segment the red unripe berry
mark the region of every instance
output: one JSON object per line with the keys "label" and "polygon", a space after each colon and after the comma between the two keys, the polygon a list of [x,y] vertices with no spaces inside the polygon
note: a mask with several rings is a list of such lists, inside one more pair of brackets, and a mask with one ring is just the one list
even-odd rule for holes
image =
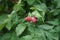
{"label": "red unripe berry", "polygon": [[37,20],[35,17],[32,17],[31,20],[34,24]]}
{"label": "red unripe berry", "polygon": [[29,22],[31,21],[31,17],[28,16],[24,19]]}

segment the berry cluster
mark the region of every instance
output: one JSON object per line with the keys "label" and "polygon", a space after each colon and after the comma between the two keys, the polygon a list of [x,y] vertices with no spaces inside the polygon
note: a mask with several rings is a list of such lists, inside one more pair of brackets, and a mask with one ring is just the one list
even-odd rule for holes
{"label": "berry cluster", "polygon": [[37,21],[36,17],[32,17],[28,16],[25,18],[26,21],[34,23]]}

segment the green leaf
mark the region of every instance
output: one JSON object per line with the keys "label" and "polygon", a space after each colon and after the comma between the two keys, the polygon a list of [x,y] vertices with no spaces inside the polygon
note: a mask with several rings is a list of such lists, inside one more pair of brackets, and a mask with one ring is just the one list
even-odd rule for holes
{"label": "green leaf", "polygon": [[59,37],[58,33],[56,33],[46,32],[47,39],[50,40],[54,40],[52,39],[57,40],[59,39],[58,35]]}
{"label": "green leaf", "polygon": [[48,24],[57,25],[59,25],[59,23],[58,19],[53,20],[55,21],[47,21]]}
{"label": "green leaf", "polygon": [[7,33],[3,35],[1,39],[2,40],[10,40],[11,36],[11,34],[9,33]]}
{"label": "green leaf", "polygon": [[17,24],[19,21],[19,17],[17,13],[11,13],[10,17],[9,17],[11,20],[13,24]]}
{"label": "green leaf", "polygon": [[43,30],[37,28],[33,25],[32,25],[28,27],[28,29],[30,32],[32,36],[32,39],[30,40],[46,40],[46,38]]}
{"label": "green leaf", "polygon": [[5,26],[7,22],[7,20],[6,20],[0,24],[0,30],[2,30]]}
{"label": "green leaf", "polygon": [[39,12],[35,10],[36,11],[33,11],[31,15],[37,17],[38,22],[39,21],[43,21],[44,22],[45,13],[43,12]]}
{"label": "green leaf", "polygon": [[34,16],[38,18],[38,19],[42,17],[38,11],[33,11],[32,14],[32,16]]}
{"label": "green leaf", "polygon": [[50,25],[45,24],[43,25],[38,26],[38,28],[48,30],[53,29],[54,26],[50,26]]}
{"label": "green leaf", "polygon": [[57,8],[60,8],[60,1],[58,1],[57,6]]}
{"label": "green leaf", "polygon": [[[35,26],[31,24],[29,24],[28,27],[29,32],[31,33],[35,33]],[[37,31],[36,30],[36,32],[37,32]]]}
{"label": "green leaf", "polygon": [[53,9],[55,10],[51,10],[50,13],[54,16],[56,16],[60,14],[59,11],[60,13],[60,9]]}
{"label": "green leaf", "polygon": [[23,7],[20,6],[22,6],[21,4],[21,0],[19,0],[19,2],[15,5],[14,6],[13,10],[17,12],[17,11],[21,10],[19,9]]}
{"label": "green leaf", "polygon": [[55,32],[60,32],[60,26],[58,26],[54,28]]}
{"label": "green leaf", "polygon": [[35,9],[39,11],[39,12],[42,17],[42,21],[44,22],[45,13],[47,10],[47,8],[45,4],[43,3],[41,4],[39,4],[33,5]]}
{"label": "green leaf", "polygon": [[41,33],[37,33],[29,35],[24,36],[20,39],[23,40],[46,40],[45,37],[44,33],[43,32]]}
{"label": "green leaf", "polygon": [[6,25],[6,27],[9,31],[14,25],[18,24],[19,20],[19,16],[17,16],[17,14],[13,11],[12,13],[8,15],[8,21]]}
{"label": "green leaf", "polygon": [[32,16],[30,12],[29,11],[28,16],[32,17],[30,16]]}
{"label": "green leaf", "polygon": [[35,1],[36,0],[26,0],[29,5],[32,5]]}
{"label": "green leaf", "polygon": [[19,24],[16,28],[16,30],[17,36],[21,35],[24,30],[25,30],[26,26],[27,25],[21,24]]}
{"label": "green leaf", "polygon": [[16,34],[16,32],[12,32],[14,33],[11,33],[11,37],[10,40],[18,40],[18,38]]}
{"label": "green leaf", "polygon": [[4,34],[1,38],[1,40],[18,40],[18,38],[15,32],[11,32],[13,33],[8,33]]}
{"label": "green leaf", "polygon": [[13,25],[11,21],[11,19],[9,19],[6,25],[6,27],[9,31],[11,29]]}
{"label": "green leaf", "polygon": [[23,37],[19,39],[24,40],[32,40],[32,37],[34,36],[30,35],[25,35],[27,36],[23,36]]}
{"label": "green leaf", "polygon": [[43,2],[42,4],[38,4],[34,5],[35,8],[40,11],[46,12],[47,7],[46,6]]}
{"label": "green leaf", "polygon": [[6,24],[7,22],[7,16],[4,14],[3,13],[0,17],[0,30],[2,30]]}

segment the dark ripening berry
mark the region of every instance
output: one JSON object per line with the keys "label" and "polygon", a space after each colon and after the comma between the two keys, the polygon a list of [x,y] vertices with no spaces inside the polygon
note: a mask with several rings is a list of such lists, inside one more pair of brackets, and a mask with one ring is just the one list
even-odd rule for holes
{"label": "dark ripening berry", "polygon": [[32,17],[31,21],[34,23],[38,20],[34,17]]}
{"label": "dark ripening berry", "polygon": [[29,22],[31,21],[31,16],[30,18],[29,16],[24,19]]}

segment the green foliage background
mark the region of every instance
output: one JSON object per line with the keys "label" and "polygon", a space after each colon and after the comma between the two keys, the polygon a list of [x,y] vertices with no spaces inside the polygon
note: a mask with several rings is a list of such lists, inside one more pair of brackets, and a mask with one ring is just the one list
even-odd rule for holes
{"label": "green foliage background", "polygon": [[[0,0],[0,40],[59,40],[60,36],[60,0]],[[36,16],[37,18],[37,22],[35,23],[30,23],[25,21],[24,18],[27,16]]]}

